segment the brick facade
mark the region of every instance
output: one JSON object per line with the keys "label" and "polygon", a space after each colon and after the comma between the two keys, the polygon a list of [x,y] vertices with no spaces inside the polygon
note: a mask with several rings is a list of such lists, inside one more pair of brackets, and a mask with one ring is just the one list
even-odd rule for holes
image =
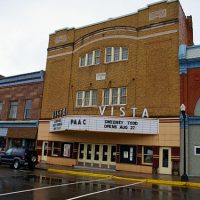
{"label": "brick facade", "polygon": [[[200,136],[199,132],[200,126],[200,46],[198,45],[191,46],[181,45],[179,49],[180,74],[181,86],[181,103],[185,104],[186,109],[186,113],[185,126],[184,125],[184,120],[182,116],[181,121],[181,174],[182,176],[185,167],[186,174],[190,176],[200,176],[199,170],[200,160],[198,152],[200,145]],[[187,163],[184,165],[184,157]],[[184,147],[186,152],[184,154]]]}
{"label": "brick facade", "polygon": [[[192,35],[191,18],[187,19],[180,5],[179,1],[166,1],[150,5],[147,8],[140,10],[136,13],[103,22],[75,29],[65,29],[57,31],[50,35],[47,59],[46,74],[44,86],[44,92],[42,104],[41,118],[38,135],[38,140],[60,141],[73,142],[86,145],[92,144],[95,149],[95,144],[103,145],[108,143],[110,149],[113,144],[116,148],[116,170],[136,171],[152,173],[153,170],[162,173],[172,173],[171,161],[173,161],[172,157],[169,158],[170,168],[168,172],[162,172],[159,161],[160,157],[160,147],[166,147],[162,152],[171,154],[171,148],[179,148],[180,142],[180,126],[179,122],[180,92],[180,84],[178,54],[179,44],[188,43],[190,36],[190,43],[192,43]],[[159,119],[159,135],[126,134],[99,132],[101,133],[95,133],[87,131],[72,131],[68,130],[60,131],[59,135],[55,132],[49,133],[49,120],[51,120],[52,112],[67,107],[67,115],[100,115],[99,108],[102,104],[103,90],[107,88],[119,88],[122,87],[127,87],[127,103],[123,106],[126,113],[125,117],[132,117],[132,107],[137,107],[136,116],[141,118],[144,108],[148,109],[149,117]],[[128,60],[108,63],[105,62],[105,52],[107,47],[124,47],[128,48]],[[81,107],[76,106],[77,91],[87,91],[89,90],[97,90],[97,106]],[[80,67],[80,58],[84,55],[97,49],[100,51],[100,63],[96,65]],[[142,164],[143,155],[143,146],[149,146],[153,148],[153,163]],[[72,161],[62,159],[62,163],[69,165],[73,165],[77,163],[76,159]],[[112,107],[107,105],[104,115],[110,116],[112,111]],[[96,79],[97,73],[105,73],[105,80],[99,80]],[[114,107],[114,116],[120,116],[119,105]],[[131,156],[126,152],[136,150],[136,159]],[[47,158],[47,162],[52,163],[52,158]],[[121,151],[122,147],[125,149],[123,153]],[[151,148],[148,152],[152,152]]]}
{"label": "brick facade", "polygon": [[[0,101],[2,106],[0,112],[0,137],[2,131],[6,132],[6,146],[3,147],[3,149],[8,148],[12,146],[20,146],[24,145],[34,149],[37,136],[38,123],[39,117],[40,119],[42,101],[43,89],[44,71],[40,71],[31,73],[18,75],[10,77],[3,77],[0,81]],[[17,107],[16,116],[10,118],[11,102],[17,102]],[[25,106],[26,100],[31,100],[30,116],[25,117]]]}
{"label": "brick facade", "polygon": [[40,117],[41,106],[43,90],[43,83],[33,83],[35,84],[30,84],[22,85],[7,87],[0,87],[0,100],[3,101],[3,108],[1,114],[1,120],[9,120],[9,116],[10,104],[11,101],[18,101],[19,105],[18,106],[18,110],[16,120],[23,120],[24,118],[24,113],[25,101],[29,99],[33,100],[32,101],[31,120],[38,120]]}
{"label": "brick facade", "polygon": [[[168,116],[175,117],[179,116],[180,92],[180,87],[178,69],[179,68],[177,55],[179,42],[179,31],[187,31],[182,28],[179,29],[179,24],[177,23],[179,6],[177,1],[172,3],[164,3],[151,6],[135,14],[115,19],[78,29],[62,30],[56,32],[50,36],[49,43],[47,65],[47,72],[44,88],[44,95],[41,118],[50,120],[52,111],[56,110],[63,107],[67,107],[69,114],[98,114],[98,108],[76,108],[75,105],[76,92],[79,90],[98,89],[98,105],[101,105],[103,88],[112,87],[126,86],[128,91],[127,109],[134,105],[137,107],[137,115],[140,115],[144,107],[148,107],[151,117],[157,117]],[[128,61],[123,62],[104,64],[105,47],[111,46],[124,46],[129,48],[129,57]],[[79,57],[97,48],[100,49],[100,65],[81,68],[79,66]],[[167,15],[166,17],[149,21],[149,13],[166,9]],[[96,73],[105,72],[107,76],[105,81],[96,81]],[[57,43],[55,39],[66,36],[66,41]],[[157,28],[150,27],[156,24]],[[126,115],[131,116],[130,112]]]}

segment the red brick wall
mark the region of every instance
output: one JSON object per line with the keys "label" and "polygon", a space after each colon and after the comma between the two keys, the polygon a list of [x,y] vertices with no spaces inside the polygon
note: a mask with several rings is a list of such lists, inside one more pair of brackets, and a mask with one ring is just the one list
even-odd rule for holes
{"label": "red brick wall", "polygon": [[192,16],[188,16],[186,17],[181,6],[180,5],[179,12],[179,44],[184,44],[189,46],[193,45],[193,29],[192,20]]}
{"label": "red brick wall", "polygon": [[43,141],[38,140],[37,143],[37,147],[36,147],[38,155],[42,155],[42,147]]}
{"label": "red brick wall", "polygon": [[194,44],[193,41],[193,27],[192,20],[192,16],[188,16],[186,20],[187,26],[187,31],[188,35],[187,42],[188,46],[192,46]]}
{"label": "red brick wall", "polygon": [[155,169],[159,168],[159,146],[153,146],[153,169]]}
{"label": "red brick wall", "polygon": [[187,75],[182,75],[181,78],[181,103],[183,103],[186,105],[187,113],[189,116],[193,116],[194,114],[194,112],[195,106],[200,96],[200,69],[194,68],[188,70]]}
{"label": "red brick wall", "polygon": [[41,105],[43,89],[43,82],[39,82],[41,83],[27,84],[21,85],[8,87],[4,87],[0,88],[0,101],[3,101],[3,105],[2,112],[0,118],[0,120],[8,120],[9,114],[10,105],[10,101],[18,101],[18,107],[17,116],[16,120],[23,120],[24,118],[24,112],[25,102],[27,99],[31,99],[32,101],[31,118],[32,120],[36,120],[39,119],[40,115]]}

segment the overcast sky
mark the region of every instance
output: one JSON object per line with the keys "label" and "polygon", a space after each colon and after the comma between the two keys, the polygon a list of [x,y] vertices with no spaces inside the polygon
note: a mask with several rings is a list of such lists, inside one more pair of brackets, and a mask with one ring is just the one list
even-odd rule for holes
{"label": "overcast sky", "polygon": [[[9,76],[41,70],[45,70],[49,34],[53,33],[56,30],[68,27],[75,27],[75,28],[105,20],[109,18],[113,18],[135,12],[139,9],[144,7],[151,3],[159,1],[157,0],[78,0],[0,0],[0,27],[1,25],[0,34],[0,75]],[[186,15],[193,15],[193,22],[194,40],[195,44],[200,44],[200,16],[199,12],[200,6],[200,0],[180,0],[181,3]]]}

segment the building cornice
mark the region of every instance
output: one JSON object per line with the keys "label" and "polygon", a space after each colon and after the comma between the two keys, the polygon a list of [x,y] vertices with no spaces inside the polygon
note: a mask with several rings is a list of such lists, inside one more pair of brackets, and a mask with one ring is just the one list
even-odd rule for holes
{"label": "building cornice", "polygon": [[0,127],[3,128],[37,128],[38,126],[38,120],[31,120],[25,121],[21,120],[18,120],[14,121],[0,121]]}

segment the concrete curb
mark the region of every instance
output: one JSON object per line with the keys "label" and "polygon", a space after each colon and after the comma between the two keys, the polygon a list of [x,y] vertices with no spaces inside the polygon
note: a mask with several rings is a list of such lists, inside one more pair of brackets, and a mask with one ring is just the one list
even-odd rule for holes
{"label": "concrete curb", "polygon": [[49,172],[53,172],[67,174],[75,175],[80,176],[84,176],[100,178],[104,178],[120,180],[132,181],[148,183],[156,184],[169,185],[173,186],[192,187],[200,188],[200,183],[188,182],[174,181],[162,180],[150,179],[134,178],[122,177],[113,175],[101,174],[92,173],[84,172],[74,171],[66,170],[62,170],[49,168],[48,170]]}

